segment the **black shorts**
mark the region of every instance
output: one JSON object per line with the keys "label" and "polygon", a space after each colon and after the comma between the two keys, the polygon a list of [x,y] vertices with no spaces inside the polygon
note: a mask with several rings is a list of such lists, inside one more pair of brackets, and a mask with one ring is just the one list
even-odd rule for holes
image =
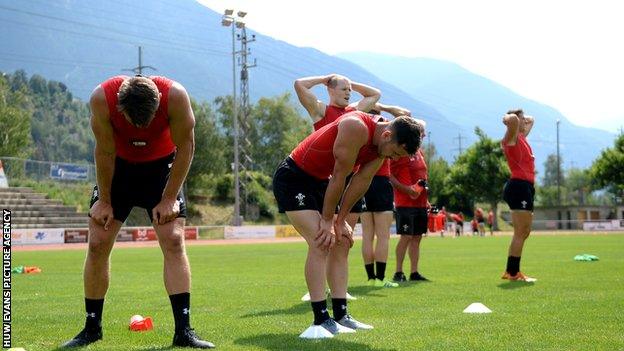
{"label": "black shorts", "polygon": [[363,209],[364,212],[377,212],[392,211],[394,207],[393,203],[394,199],[392,186],[390,182],[389,177],[376,175],[372,180],[371,184],[363,199],[364,200]]}
{"label": "black shorts", "polygon": [[396,230],[398,235],[422,235],[427,233],[428,216],[426,208],[404,207],[396,207]]}
{"label": "black shorts", "polygon": [[[278,206],[279,213],[284,213],[288,211],[309,210],[315,210],[322,213],[325,193],[328,185],[328,180],[320,180],[308,174],[296,165],[293,159],[288,156],[278,167],[273,178],[273,190]],[[362,213],[362,200],[360,199],[353,207],[351,212]],[[338,207],[335,211],[338,213]],[[349,179],[347,177],[347,185]]]}
{"label": "black shorts", "polygon": [[[116,158],[115,163],[115,167],[111,187],[111,205],[113,209],[113,214],[115,219],[124,223],[134,206],[140,207],[146,209],[148,216],[152,221],[152,209],[162,200],[162,195],[170,175],[170,170],[175,154],[172,154],[163,158],[154,161],[135,163],[126,161],[120,158]],[[186,203],[183,192],[181,190],[177,196],[180,206],[180,211],[177,217],[186,218]],[[98,187],[95,185],[90,204],[90,209],[99,198]]]}
{"label": "black shorts", "polygon": [[509,179],[504,186],[503,197],[504,201],[508,204],[511,210],[520,210],[533,211],[535,190],[534,185],[529,181],[517,179]]}
{"label": "black shorts", "polygon": [[273,178],[273,192],[277,202],[280,214],[288,211],[309,210],[314,210],[322,212],[324,196],[327,185],[327,181],[321,181],[309,175],[299,168],[289,156],[278,167]]}

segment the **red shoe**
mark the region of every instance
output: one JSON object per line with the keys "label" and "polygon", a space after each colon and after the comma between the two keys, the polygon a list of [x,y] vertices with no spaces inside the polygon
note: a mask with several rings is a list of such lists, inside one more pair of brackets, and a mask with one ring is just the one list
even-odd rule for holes
{"label": "red shoe", "polygon": [[522,273],[523,272],[518,272],[517,274],[513,276],[511,275],[507,272],[505,272],[501,278],[502,279],[506,279],[512,281],[532,282],[534,282],[538,280],[535,278],[529,277]]}

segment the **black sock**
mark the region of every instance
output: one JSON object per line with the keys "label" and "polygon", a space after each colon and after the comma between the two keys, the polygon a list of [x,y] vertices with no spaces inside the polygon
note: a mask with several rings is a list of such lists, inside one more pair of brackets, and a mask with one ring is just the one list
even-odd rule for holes
{"label": "black sock", "polygon": [[320,300],[322,301],[311,302],[311,304],[314,316],[314,325],[319,325],[330,318],[330,316],[327,309],[327,301],[325,300]]}
{"label": "black sock", "polygon": [[521,257],[509,256],[507,262],[507,266],[506,270],[510,275],[515,276],[520,270],[520,261]]}
{"label": "black sock", "polygon": [[86,317],[85,328],[93,330],[94,329],[101,329],[101,324],[104,299],[91,299],[85,298],[85,303]]}
{"label": "black sock", "polygon": [[365,269],[369,280],[371,279],[375,279],[375,271],[374,264],[372,263],[368,264],[365,264]]}
{"label": "black sock", "polygon": [[175,331],[177,332],[183,330],[188,327],[190,327],[190,293],[178,293],[180,294],[169,295],[172,307],[174,317],[175,325]]}
{"label": "black sock", "polygon": [[387,262],[376,262],[376,269],[377,273],[376,274],[376,278],[383,281],[385,279],[386,263]]}
{"label": "black sock", "polygon": [[347,314],[347,302],[346,298],[332,298],[332,307],[335,321],[336,320],[337,321]]}

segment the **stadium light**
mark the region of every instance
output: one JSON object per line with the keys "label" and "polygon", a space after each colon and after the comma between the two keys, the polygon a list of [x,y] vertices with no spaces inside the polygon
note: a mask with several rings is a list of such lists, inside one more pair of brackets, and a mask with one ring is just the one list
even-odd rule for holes
{"label": "stadium light", "polygon": [[221,22],[224,27],[228,27],[231,26],[232,40],[232,80],[233,92],[232,90],[233,103],[232,110],[234,142],[234,155],[233,170],[235,181],[235,197],[233,225],[238,226],[242,225],[242,222],[240,214],[240,178],[239,174],[240,166],[239,154],[240,150],[239,145],[239,138],[238,103],[236,95],[236,54],[237,54],[235,45],[236,39],[236,28],[241,29],[245,27],[245,23],[240,19],[248,14],[242,10],[237,12],[238,17],[234,17],[234,9],[225,9]]}

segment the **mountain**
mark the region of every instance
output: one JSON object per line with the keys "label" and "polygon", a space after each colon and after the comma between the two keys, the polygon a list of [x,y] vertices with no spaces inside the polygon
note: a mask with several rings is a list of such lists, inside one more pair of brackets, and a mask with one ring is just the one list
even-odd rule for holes
{"label": "mountain", "polygon": [[[502,115],[511,108],[523,108],[526,114],[534,116],[536,120],[534,128],[528,138],[536,156],[536,166],[541,170],[548,154],[556,153],[557,138],[556,133],[556,121],[560,119],[560,152],[565,165],[572,164],[578,167],[588,167],[603,149],[612,146],[615,135],[602,130],[574,125],[556,109],[524,97],[498,83],[469,71],[454,63],[445,61],[426,58],[411,58],[361,52],[353,52],[336,55],[357,64],[406,92],[412,97],[426,103],[461,126],[463,130],[474,130],[474,126],[478,126],[493,138],[500,138],[504,133],[504,127],[501,121]],[[450,138],[457,137],[457,131],[447,131],[447,142],[451,142]],[[470,131],[468,142],[474,141],[476,136]],[[441,140],[433,136],[433,140]],[[452,140],[456,145],[458,141]]]}
{"label": "mountain", "polygon": [[[0,50],[0,71],[10,72],[23,68],[29,75],[39,74],[48,79],[63,82],[74,95],[85,101],[94,87],[109,76],[133,73],[122,70],[138,66],[138,46],[142,47],[142,64],[155,67],[157,71],[146,69],[143,74],[156,74],[168,76],[182,83],[194,99],[211,101],[214,97],[232,94],[232,29],[221,27],[221,15],[192,0],[138,0],[130,2],[85,0],[43,0],[21,1],[0,0],[0,29],[3,38]],[[380,88],[385,102],[405,106],[416,115],[427,116],[434,141],[441,154],[450,158],[453,145],[445,142],[445,131],[461,129],[458,125],[433,108],[349,61],[325,54],[315,49],[298,47],[266,36],[249,29],[248,36],[255,35],[257,40],[250,44],[252,59],[257,58],[258,66],[250,70],[250,98],[255,101],[262,96],[272,96],[289,92],[294,95],[293,82],[299,77],[332,73],[341,73],[355,80]],[[326,92],[319,87],[317,91],[319,98],[326,99]]]}

